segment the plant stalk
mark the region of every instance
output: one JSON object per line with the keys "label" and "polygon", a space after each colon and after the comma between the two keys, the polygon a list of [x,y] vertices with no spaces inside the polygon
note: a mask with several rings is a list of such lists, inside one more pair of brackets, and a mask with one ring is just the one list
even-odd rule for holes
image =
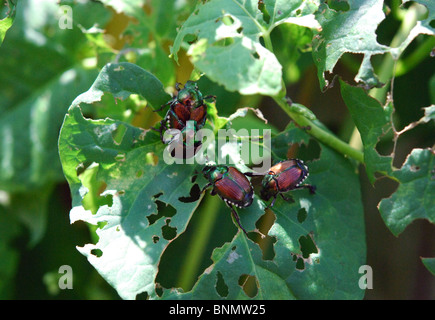
{"label": "plant stalk", "polygon": [[274,97],[275,102],[290,116],[299,126],[308,128],[307,131],[308,133],[326,145],[331,147],[336,150],[345,155],[356,160],[361,163],[364,163],[364,158],[362,152],[353,148],[348,144],[341,140],[331,133],[323,129],[302,114],[292,111],[285,98],[278,98]]}

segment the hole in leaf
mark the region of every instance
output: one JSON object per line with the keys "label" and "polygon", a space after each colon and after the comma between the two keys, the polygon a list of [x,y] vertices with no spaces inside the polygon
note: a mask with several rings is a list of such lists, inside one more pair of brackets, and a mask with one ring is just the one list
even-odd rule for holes
{"label": "hole in leaf", "polygon": [[125,153],[119,153],[115,156],[115,160],[118,161],[125,161],[126,157]]}
{"label": "hole in leaf", "polygon": [[257,229],[263,234],[266,235],[269,231],[276,219],[276,217],[272,210],[266,210],[264,215],[263,215],[257,220],[256,225]]}
{"label": "hole in leaf", "polygon": [[236,33],[242,34],[243,28],[244,27],[239,27],[236,31],[238,32]]}
{"label": "hole in leaf", "polygon": [[[156,200],[155,202],[157,206],[157,213],[154,213],[148,216],[147,217],[148,221],[150,225],[154,224],[157,220],[164,216],[167,217],[171,217],[175,215],[176,211],[176,209],[172,206],[163,202]],[[160,193],[159,196],[161,195]]]}
{"label": "hole in leaf", "polygon": [[312,238],[311,234],[306,235],[308,236],[302,236],[299,238],[299,242],[302,253],[302,257],[306,259],[309,258],[310,254],[314,253],[318,253],[318,250]]}
{"label": "hole in leaf", "polygon": [[100,258],[103,254],[102,250],[98,249],[93,249],[89,252],[93,255],[99,258],[99,256]]}
{"label": "hole in leaf", "polygon": [[[346,82],[353,85],[356,85],[355,78],[358,73],[362,63],[365,54],[346,52],[340,58],[341,62],[346,69],[338,72],[341,78]],[[365,41],[364,38],[361,37],[355,40],[361,43]],[[330,81],[331,85],[334,79],[333,77]],[[328,46],[331,44],[327,44],[327,48]]]}
{"label": "hole in leaf", "polygon": [[224,17],[223,15],[222,21],[225,25],[230,26],[234,24],[235,20],[229,15],[225,15]]}
{"label": "hole in leaf", "polygon": [[190,196],[188,197],[181,197],[180,196],[179,201],[186,203],[193,202],[197,201],[200,197],[200,189],[198,185],[196,184],[194,184],[191,189],[190,192]]}
{"label": "hole in leaf", "polygon": [[300,223],[303,223],[306,219],[308,215],[305,209],[306,208],[302,208],[298,211],[297,218]]}
{"label": "hole in leaf", "polygon": [[213,43],[213,46],[223,47],[227,47],[233,44],[234,43],[234,39],[229,37],[217,41]]}
{"label": "hole in leaf", "polygon": [[141,178],[144,172],[144,171],[140,169],[140,171],[139,169],[136,173],[136,178]]}
{"label": "hole in leaf", "polygon": [[257,60],[261,58],[260,57],[259,55],[256,51],[250,54],[254,57],[253,58]]}
{"label": "hole in leaf", "polygon": [[159,160],[158,156],[154,153],[152,152],[148,152],[145,157],[145,163],[150,165],[155,166],[157,165]]}
{"label": "hole in leaf", "polygon": [[420,169],[420,167],[419,166],[411,165],[410,167],[410,171],[415,172],[419,171]]}
{"label": "hole in leaf", "polygon": [[384,156],[390,156],[392,153],[394,149],[394,143],[392,139],[389,139],[390,137],[392,138],[392,136],[391,131],[387,133],[382,135],[377,143],[375,147],[375,149],[379,155]]}
{"label": "hole in leaf", "polygon": [[229,289],[223,278],[222,274],[218,271],[217,274],[217,279],[215,288],[220,297],[227,297],[229,292]]}
{"label": "hole in leaf", "polygon": [[163,238],[167,240],[171,240],[175,238],[177,234],[176,229],[176,228],[169,226],[171,219],[166,219],[166,225],[162,227],[162,234]]}
{"label": "hole in leaf", "polygon": [[112,137],[114,141],[115,144],[119,145],[121,144],[125,134],[127,127],[123,124],[118,124],[115,130],[112,131]]}
{"label": "hole in leaf", "polygon": [[338,12],[345,12],[349,11],[350,7],[347,1],[345,0],[328,0],[326,2],[330,9],[332,9]]}
{"label": "hole in leaf", "polygon": [[184,41],[185,41],[190,44],[192,44],[196,42],[198,40],[197,35],[193,34],[187,34],[186,36],[185,34]]}
{"label": "hole in leaf", "polygon": [[149,298],[149,296],[147,292],[145,291],[146,292],[142,292],[137,295],[136,296],[135,300],[148,300]]}
{"label": "hole in leaf", "polygon": [[297,151],[297,158],[303,159],[305,163],[309,163],[309,162],[317,160],[320,158],[321,150],[320,144],[315,140],[314,139],[310,139],[307,146],[305,143],[300,145]]}
{"label": "hole in leaf", "polygon": [[249,237],[256,243],[257,243],[262,251],[262,258],[265,260],[273,260],[275,256],[274,248],[273,247],[276,242],[276,237],[272,237],[268,235],[268,233],[276,218],[272,210],[266,210],[264,215],[263,215],[256,221],[256,226],[259,232],[255,232],[251,233]]}
{"label": "hole in leaf", "polygon": [[307,260],[310,264],[311,263],[310,254],[318,253],[318,251],[317,247],[314,242],[311,234],[306,235],[308,236],[301,236],[298,241],[299,241],[300,247],[302,254],[293,254],[293,260],[296,261],[296,269],[302,271],[305,269],[305,263]]}
{"label": "hole in leaf", "polygon": [[244,274],[239,277],[238,283],[242,288],[246,295],[252,298],[256,296],[258,292],[258,282],[256,277],[251,275]]}
{"label": "hole in leaf", "polygon": [[152,239],[153,243],[157,243],[160,239],[159,236],[155,235],[154,235]]}
{"label": "hole in leaf", "polygon": [[88,192],[84,195],[82,202],[83,207],[87,210],[90,210],[94,215],[100,207],[106,205],[110,207],[113,205],[113,195],[109,194],[102,196],[101,195],[107,187],[106,183],[102,181],[97,181],[97,176],[99,168],[98,164],[93,163],[92,165],[88,167],[85,171],[81,173],[79,177],[84,187],[88,188]]}
{"label": "hole in leaf", "polygon": [[300,256],[299,258],[296,256],[295,256],[297,260],[296,265],[296,269],[301,270],[301,271],[305,269],[305,265],[304,261]]}
{"label": "hole in leaf", "polygon": [[92,163],[93,165],[93,162],[84,162],[82,163],[81,163],[75,168],[77,176],[78,177],[85,172],[87,168],[91,166]]}
{"label": "hole in leaf", "polygon": [[274,245],[277,241],[276,237],[267,235],[262,235],[257,232],[252,232],[249,234],[249,238],[253,241],[258,244],[262,252],[262,259],[265,260],[273,260],[275,257]]}

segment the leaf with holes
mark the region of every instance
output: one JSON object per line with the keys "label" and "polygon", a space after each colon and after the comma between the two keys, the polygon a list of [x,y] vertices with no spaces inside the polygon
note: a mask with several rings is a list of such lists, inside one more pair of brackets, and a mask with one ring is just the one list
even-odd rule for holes
{"label": "leaf with holes", "polygon": [[326,4],[322,4],[319,10],[319,14],[316,16],[322,28],[321,33],[314,38],[313,45],[313,57],[318,70],[318,76],[321,87],[325,88],[328,84],[325,78],[325,72],[333,73],[333,69],[340,58],[345,52],[364,54],[363,60],[358,73],[354,80],[357,82],[362,82],[370,86],[379,86],[380,84],[375,74],[370,60],[373,55],[389,52],[389,47],[379,44],[376,39],[376,30],[379,24],[385,17],[383,10],[383,0],[349,0],[349,9],[346,11],[336,11],[329,8]]}
{"label": "leaf with holes", "polygon": [[[185,165],[168,166],[159,158],[164,147],[158,133],[141,129],[119,121],[107,118],[103,120],[94,120],[83,118],[79,104],[99,101],[104,93],[110,93],[116,98],[126,98],[130,93],[140,94],[155,106],[168,98],[157,79],[146,71],[136,66],[124,63],[118,65],[112,64],[105,67],[89,90],[75,99],[64,120],[59,139],[59,152],[64,174],[70,186],[72,197],[71,223],[81,220],[97,226],[98,243],[88,244],[78,249],[107,281],[116,289],[122,298],[134,299],[138,293],[146,292],[151,299],[156,295],[154,282],[160,257],[169,242],[184,230],[199,201],[183,202],[183,198],[188,197],[192,184],[189,180],[197,167]],[[157,210],[157,202],[174,209],[177,214],[166,210]]]}
{"label": "leaf with holes", "polygon": [[369,96],[366,91],[362,88],[350,86],[345,82],[340,79],[341,93],[344,101],[349,110],[353,120],[360,133],[364,151],[364,161],[369,179],[373,184],[375,180],[375,172],[381,172],[385,174],[391,174],[392,170],[392,156],[381,156],[376,150],[376,146],[380,139],[387,131],[391,129],[391,116],[393,109],[389,104],[384,108],[377,100]]}
{"label": "leaf with holes", "polygon": [[[212,256],[213,264],[207,268],[191,291],[184,293],[166,290],[163,297],[169,299],[246,299],[250,298],[261,299],[356,299],[364,297],[364,291],[358,287],[359,276],[358,268],[365,263],[366,250],[363,211],[358,176],[350,162],[323,145],[319,160],[308,163],[310,174],[307,182],[317,186],[316,194],[312,195],[308,190],[295,190],[290,193],[294,201],[287,202],[279,197],[272,209],[275,220],[266,237],[273,242],[273,256],[265,255],[252,233],[247,239],[242,232],[235,236],[231,242],[215,249]],[[308,135],[291,125],[287,130],[275,137],[282,143],[295,144],[309,139]],[[278,157],[285,158],[288,148],[274,151]],[[260,207],[265,205],[258,199]]]}
{"label": "leaf with holes", "polygon": [[400,184],[397,189],[390,198],[384,199],[379,203],[378,208],[385,223],[392,233],[397,236],[413,221],[421,218],[428,219],[431,223],[435,223],[435,157],[433,151],[429,149],[414,149],[408,156],[404,164],[400,170],[394,171],[392,175]]}
{"label": "leaf with holes", "polygon": [[[435,29],[431,23],[435,18],[435,2],[428,0],[416,0],[415,2],[419,3],[425,6],[428,11],[427,17],[421,21],[417,21],[415,25],[409,33],[406,39],[396,48],[392,48],[391,52],[394,57],[398,58],[413,40],[416,37],[421,34],[435,35]],[[409,2],[409,0],[402,0],[402,4]]]}
{"label": "leaf with holes", "polygon": [[[122,298],[134,299],[138,293],[146,292],[151,297],[155,297],[154,281],[160,256],[167,245],[176,235],[183,232],[198,202],[183,203],[179,198],[188,197],[191,186],[190,177],[194,174],[195,166],[179,165],[170,167],[160,160],[156,163],[147,161],[149,154],[154,155],[162,153],[163,146],[157,133],[143,130],[115,120],[90,120],[83,117],[78,106],[72,106],[65,118],[59,140],[59,150],[64,171],[70,186],[73,202],[70,215],[71,223],[80,220],[99,226],[97,230],[98,240],[97,244],[88,244],[78,249],[107,281],[116,289]],[[156,199],[173,207],[178,214],[168,217],[158,215]],[[95,213],[86,204],[86,198],[92,196],[88,191],[99,189],[93,201],[100,203]],[[99,188],[87,184],[89,174],[94,175]],[[123,138],[118,137],[120,131]]]}
{"label": "leaf with holes", "polygon": [[299,24],[305,26],[318,27],[313,15],[317,8],[316,2],[308,1],[265,1],[265,7],[270,16],[269,23],[265,21],[262,13],[258,7],[258,1],[254,0],[241,1],[237,0],[211,0],[199,6],[185,22],[179,32],[174,42],[171,51],[177,61],[177,53],[186,37],[194,37],[196,41],[190,47],[188,53],[192,58],[194,65],[202,72],[206,73],[209,78],[223,85],[230,91],[238,91],[243,94],[252,94],[259,93],[275,96],[281,91],[282,68],[275,55],[260,43],[260,38],[267,38],[274,27],[285,22]]}

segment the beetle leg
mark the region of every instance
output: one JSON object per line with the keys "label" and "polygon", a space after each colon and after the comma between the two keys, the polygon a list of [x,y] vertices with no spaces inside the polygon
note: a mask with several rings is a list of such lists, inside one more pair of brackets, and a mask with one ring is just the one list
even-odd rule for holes
{"label": "beetle leg", "polygon": [[172,101],[170,101],[166,103],[161,106],[159,107],[161,108],[155,109],[154,108],[153,112],[158,112],[164,109],[164,108],[172,103]]}
{"label": "beetle leg", "polygon": [[247,237],[248,235],[248,234],[241,224],[239,217],[237,213],[232,205],[226,204],[230,207],[232,214],[238,225],[242,230],[245,234]]}
{"label": "beetle leg", "polygon": [[209,95],[205,97],[204,96],[203,100],[213,99],[215,103],[216,99],[216,96],[212,95]]}
{"label": "beetle leg", "polygon": [[280,196],[281,196],[283,200],[287,201],[291,201],[292,199],[285,196],[281,193],[280,192]]}
{"label": "beetle leg", "polygon": [[206,189],[212,185],[213,184],[209,182],[208,184],[204,186],[200,193],[203,193]]}
{"label": "beetle leg", "polygon": [[277,195],[274,195],[274,197],[272,201],[269,205],[268,207],[270,208],[273,207],[277,198]]}
{"label": "beetle leg", "polygon": [[307,184],[303,184],[305,185],[300,185],[294,188],[297,189],[304,188],[308,188],[311,194],[315,194],[316,186]]}
{"label": "beetle leg", "polygon": [[253,172],[244,172],[243,174],[250,177],[259,176],[263,176],[264,174]]}

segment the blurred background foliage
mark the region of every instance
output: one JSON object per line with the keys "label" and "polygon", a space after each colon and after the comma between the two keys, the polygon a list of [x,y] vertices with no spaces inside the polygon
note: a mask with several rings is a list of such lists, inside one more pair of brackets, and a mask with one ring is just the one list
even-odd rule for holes
{"label": "blurred background foliage", "polygon": [[[187,81],[193,69],[184,52],[180,52],[178,66],[169,56],[169,48],[181,24],[195,8],[196,1],[188,0],[155,0],[117,1],[94,1],[14,0],[17,4],[15,19],[0,48],[0,299],[119,299],[118,295],[99,275],[74,246],[95,241],[84,223],[69,224],[71,204],[69,189],[61,170],[57,148],[57,139],[64,115],[72,100],[91,86],[102,66],[111,61],[130,61],[155,74],[170,92],[175,83]],[[424,220],[415,221],[396,239],[381,220],[377,205],[381,198],[388,197],[398,186],[389,180],[381,179],[371,186],[362,167],[360,174],[366,223],[368,263],[373,269],[374,289],[366,291],[366,299],[435,299],[435,278],[422,264],[420,258],[435,256],[435,226]],[[322,94],[310,50],[312,35],[308,29],[284,23],[272,32],[274,51],[284,68],[283,72],[288,94],[293,100],[310,108],[319,120],[345,141],[349,141],[354,127],[337,85]],[[428,42],[429,36],[419,35],[406,50],[400,61],[401,74],[394,80],[395,122],[398,129],[423,117],[422,108],[435,103],[435,61],[429,54],[416,56],[417,48]],[[227,214],[220,214],[213,217],[214,230],[207,244],[195,247],[204,257],[199,265],[188,266],[187,257],[181,256],[179,248],[196,245],[189,241],[204,216],[194,215],[187,231],[170,244],[162,259],[157,280],[164,286],[191,286],[194,280],[180,280],[185,268],[196,268],[198,274],[211,264],[210,254],[214,248],[231,239],[232,233],[222,234],[219,230],[236,228]],[[278,108],[266,108],[274,103],[271,99],[259,96],[242,96],[219,87],[203,76],[198,85],[205,95],[212,94],[218,97],[217,107],[221,116],[228,116],[238,108],[246,106],[259,107],[273,126],[282,131],[288,123],[288,117]],[[87,116],[108,116],[121,120],[128,120],[137,126],[148,128],[158,120],[140,98],[133,96],[121,103],[105,96],[96,108],[83,109]],[[402,134],[394,165],[399,168],[413,147],[432,147],[434,126],[432,121]],[[386,1],[387,18],[377,28],[378,41],[389,46],[402,20],[399,1]],[[351,82],[361,62],[360,55],[345,54],[334,70]],[[73,268],[74,290],[59,290],[59,267],[66,264]],[[70,5],[73,15],[73,29],[61,29],[58,24],[61,18],[60,5]],[[169,265],[164,257],[179,254],[180,266]],[[390,153],[392,146],[381,141],[377,147],[381,154]],[[209,197],[200,206],[223,206],[221,202]],[[5,0],[0,6],[0,19],[6,16],[8,9]],[[338,10],[346,10],[340,1],[327,1]],[[381,59],[375,56],[372,60],[376,71]]]}

